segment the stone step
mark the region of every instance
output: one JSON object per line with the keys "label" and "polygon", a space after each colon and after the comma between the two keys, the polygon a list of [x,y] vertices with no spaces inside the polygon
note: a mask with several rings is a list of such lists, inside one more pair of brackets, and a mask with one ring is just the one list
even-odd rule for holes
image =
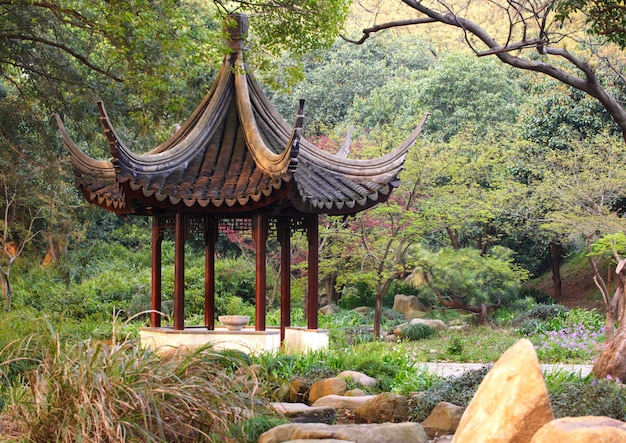
{"label": "stone step", "polygon": [[336,413],[334,408],[329,406],[309,406],[303,403],[293,403],[275,402],[270,404],[274,409],[282,414],[293,423],[321,423],[330,424],[334,422]]}

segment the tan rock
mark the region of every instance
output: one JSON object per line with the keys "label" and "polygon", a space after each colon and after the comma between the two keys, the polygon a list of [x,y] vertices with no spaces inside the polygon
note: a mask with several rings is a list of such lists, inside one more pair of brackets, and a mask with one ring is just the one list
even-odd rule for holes
{"label": "tan rock", "polygon": [[309,388],[307,380],[297,377],[290,381],[288,388],[289,389],[287,398],[290,402],[295,403],[302,403],[306,401],[306,396]]}
{"label": "tan rock", "polygon": [[366,402],[355,411],[355,423],[371,423],[400,422],[407,421],[409,412],[408,407],[408,397],[393,393],[386,392],[375,396]]}
{"label": "tan rock", "polygon": [[406,320],[410,320],[416,318],[422,318],[426,316],[427,314],[426,312],[416,309],[411,309],[404,313],[404,319]]}
{"label": "tan rock", "polygon": [[281,413],[293,423],[322,423],[331,424],[335,419],[336,412],[334,408],[327,406],[309,406],[303,403],[293,403],[275,402],[270,404],[275,410]]}
{"label": "tan rock", "polygon": [[355,397],[334,395],[329,395],[319,398],[314,404],[313,402],[312,406],[324,406],[331,407],[335,409],[348,409],[354,411],[360,407],[375,396],[369,395]]}
{"label": "tan rock", "polygon": [[346,370],[337,375],[337,377],[346,380],[350,379],[360,386],[369,387],[373,387],[377,385],[378,381],[377,379],[369,376],[363,373],[356,371],[352,371]]}
{"label": "tan rock", "polygon": [[309,439],[299,439],[295,440],[290,440],[284,443],[356,443],[356,442],[344,440],[330,439],[317,439],[313,440]]}
{"label": "tan rock", "polygon": [[300,439],[318,440],[331,438],[362,443],[428,443],[428,438],[420,424],[407,422],[405,423],[394,423],[372,424],[353,425],[295,424],[280,425],[262,434],[258,439],[258,443],[282,443]]}
{"label": "tan rock", "polygon": [[347,390],[347,386],[345,380],[340,378],[334,377],[316,381],[311,387],[309,391],[309,399],[308,397],[309,404],[313,404],[317,400],[322,397],[328,395],[343,395]]}
{"label": "tan rock", "polygon": [[621,443],[626,442],[626,423],[607,417],[585,416],[587,417],[567,417],[554,420],[542,427],[532,438],[531,443],[552,443],[556,442],[579,443],[597,442],[608,443]]}
{"label": "tan rock", "polygon": [[345,392],[343,396],[354,397],[366,396],[367,394],[366,392],[361,389],[357,388],[356,389],[352,389]]}
{"label": "tan rock", "polygon": [[527,443],[540,428],[554,418],[540,366],[532,344],[528,339],[522,339],[504,353],[484,379],[462,417],[453,440],[454,443]]}
{"label": "tan rock", "polygon": [[440,402],[431,412],[430,414],[421,424],[427,434],[431,439],[438,436],[453,434],[456,430],[463,414],[465,408],[446,402]]}
{"label": "tan rock", "polygon": [[396,294],[394,298],[394,303],[392,309],[403,314],[412,309],[422,311],[426,311],[427,309],[424,304],[419,301],[416,296],[409,296],[401,294]]}

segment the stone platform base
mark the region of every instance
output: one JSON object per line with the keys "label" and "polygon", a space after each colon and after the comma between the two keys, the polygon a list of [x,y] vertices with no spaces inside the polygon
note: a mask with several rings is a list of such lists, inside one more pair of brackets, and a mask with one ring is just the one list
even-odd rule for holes
{"label": "stone platform base", "polygon": [[[281,348],[279,328],[270,327],[265,331],[257,331],[251,326],[238,331],[233,331],[218,327],[213,330],[208,330],[202,326],[194,326],[179,330],[175,330],[171,327],[164,327],[154,328],[150,327],[140,328],[140,340],[141,344],[151,349],[165,349],[173,347],[197,348],[211,342],[215,349],[221,350],[226,349],[233,349],[248,353],[271,352],[278,352]],[[290,353],[314,351],[328,348],[328,334],[325,330],[290,327],[285,329],[285,339],[283,345],[283,350]]]}

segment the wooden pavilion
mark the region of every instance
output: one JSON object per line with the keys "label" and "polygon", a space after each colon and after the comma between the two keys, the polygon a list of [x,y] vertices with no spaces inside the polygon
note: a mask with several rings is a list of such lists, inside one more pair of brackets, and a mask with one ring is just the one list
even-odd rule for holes
{"label": "wooden pavilion", "polygon": [[401,146],[383,157],[370,160],[346,159],[346,149],[332,156],[301,137],[304,104],[301,100],[294,126],[287,124],[273,107],[246,65],[243,38],[247,30],[247,16],[236,15],[236,27],[229,29],[231,51],[225,58],[215,81],[207,95],[185,123],[169,140],[144,154],[133,153],[117,135],[102,103],[98,103],[105,134],[109,142],[112,160],[96,160],[85,154],[72,140],[57,117],[64,143],[70,154],[77,186],[88,202],[121,215],[152,216],[152,285],[150,329],[161,330],[161,245],[165,231],[173,232],[174,256],[173,331],[184,331],[185,242],[191,233],[202,235],[205,246],[205,284],[204,333],[215,331],[215,250],[218,232],[228,229],[251,229],[256,251],[255,332],[266,331],[266,242],[270,234],[276,234],[280,245],[281,268],[280,283],[280,342],[285,338],[285,329],[290,327],[290,236],[295,231],[305,232],[308,239],[308,330],[316,331],[318,327],[318,214],[351,215],[385,201],[399,182],[398,176],[409,148],[419,134],[423,121]]}

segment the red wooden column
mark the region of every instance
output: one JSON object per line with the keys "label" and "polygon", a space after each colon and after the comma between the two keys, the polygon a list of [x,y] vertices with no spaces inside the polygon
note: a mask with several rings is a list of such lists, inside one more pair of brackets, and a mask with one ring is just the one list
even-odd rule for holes
{"label": "red wooden column", "polygon": [[185,254],[185,244],[187,236],[188,226],[188,218],[186,214],[177,211],[175,219],[174,248],[175,248],[174,267],[174,304],[173,309],[174,313],[174,330],[184,330],[184,276]]}
{"label": "red wooden column", "polygon": [[256,313],[255,331],[265,331],[266,327],[266,245],[268,234],[267,217],[261,213],[257,213],[252,216],[252,228],[256,251],[256,287],[255,294],[256,308],[255,315]]}
{"label": "red wooden column", "polygon": [[306,222],[307,228],[308,250],[308,297],[307,316],[309,329],[318,329],[318,295],[319,249],[318,215],[307,216]]}
{"label": "red wooden column", "polygon": [[285,336],[285,328],[290,326],[290,311],[291,307],[290,298],[290,260],[291,262],[290,249],[291,245],[290,240],[290,219],[281,219],[278,220],[278,240],[280,244],[281,254],[281,264],[280,262],[281,275],[280,312],[281,310],[280,323],[280,332],[281,344],[284,340]]}
{"label": "red wooden column", "polygon": [[150,312],[150,326],[156,328],[161,326],[161,314],[162,280],[162,240],[163,236],[159,227],[159,216],[155,213],[152,217],[152,250],[151,263],[152,269],[151,306],[151,310],[156,312]]}
{"label": "red wooden column", "polygon": [[216,221],[207,219],[205,226],[205,283],[204,306],[204,323],[208,330],[214,330],[215,306],[215,251],[218,234],[218,226]]}

